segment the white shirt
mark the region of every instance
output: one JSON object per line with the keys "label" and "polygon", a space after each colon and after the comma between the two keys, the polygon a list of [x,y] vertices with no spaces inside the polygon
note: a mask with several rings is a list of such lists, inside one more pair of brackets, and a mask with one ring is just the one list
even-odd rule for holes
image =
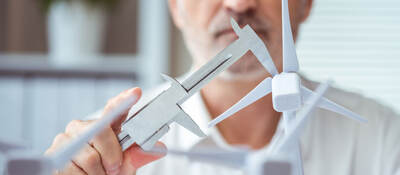
{"label": "white shirt", "polygon": [[[380,104],[373,100],[354,93],[346,92],[332,87],[326,94],[325,97],[359,114],[368,119],[368,124],[362,124],[335,113],[321,109],[316,109],[301,137],[301,149],[305,175],[366,175],[370,174],[379,175],[400,175],[400,118],[390,109]],[[189,114],[208,136],[205,138],[199,138],[182,127],[176,124],[172,124],[169,131],[161,140],[170,148],[187,150],[205,146],[208,147],[212,146],[232,149],[232,146],[228,145],[215,128],[208,129],[207,124],[210,120],[210,116],[204,104],[200,94],[196,94],[183,104],[183,109]],[[166,157],[143,167],[138,171],[137,175],[240,175],[244,173],[240,170],[228,168],[221,166],[204,163],[188,161],[186,158],[167,155]],[[130,111],[134,111],[142,106],[150,99],[167,87],[162,87],[150,92],[151,96],[145,94],[139,104]],[[317,84],[303,79],[303,85],[311,89],[315,88]]]}

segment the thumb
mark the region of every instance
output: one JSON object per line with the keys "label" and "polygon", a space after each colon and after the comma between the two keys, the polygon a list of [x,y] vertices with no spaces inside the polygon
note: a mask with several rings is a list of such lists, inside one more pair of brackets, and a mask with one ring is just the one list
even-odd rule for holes
{"label": "thumb", "polygon": [[[165,156],[165,154],[163,155],[147,153],[142,150],[138,145],[133,145],[123,153],[123,161],[120,175],[131,174],[141,167],[159,159]],[[157,147],[161,149],[167,149],[165,145],[161,142],[157,142],[154,147]]]}

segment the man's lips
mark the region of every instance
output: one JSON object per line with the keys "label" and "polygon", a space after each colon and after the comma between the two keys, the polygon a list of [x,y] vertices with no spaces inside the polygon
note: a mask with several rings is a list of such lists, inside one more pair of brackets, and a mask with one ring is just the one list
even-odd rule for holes
{"label": "man's lips", "polygon": [[236,37],[236,34],[233,29],[226,29],[224,30],[223,30],[219,32],[216,33],[215,38],[218,38],[224,35],[235,35]]}

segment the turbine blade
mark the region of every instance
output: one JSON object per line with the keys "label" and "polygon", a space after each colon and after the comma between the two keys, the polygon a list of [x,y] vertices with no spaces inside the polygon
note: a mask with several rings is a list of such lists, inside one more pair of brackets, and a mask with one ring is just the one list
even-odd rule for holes
{"label": "turbine blade", "polygon": [[294,152],[296,157],[295,158],[295,167],[293,168],[296,174],[298,175],[302,175],[304,174],[303,163],[302,156],[300,148],[300,144],[298,140],[296,145],[294,145],[295,147],[295,152]]}
{"label": "turbine blade", "polygon": [[209,121],[208,127],[212,127],[229,117],[247,106],[251,104],[270,93],[272,88],[271,87],[272,78],[269,77],[265,79],[260,83],[251,91],[244,97],[231,107],[222,114],[210,122]]}
{"label": "turbine blade", "polygon": [[[335,112],[354,120],[361,122],[367,122],[367,120],[361,116],[341,106],[326,98],[322,98],[318,104],[317,105],[318,107]],[[303,86],[301,88],[303,96],[303,99],[305,103],[308,103],[308,99],[316,92],[314,92],[307,88]]]}
{"label": "turbine blade", "polygon": [[286,72],[298,72],[299,68],[299,65],[296,53],[296,49],[294,43],[293,36],[291,28],[290,15],[289,16],[288,0],[282,0],[282,28],[283,56],[283,71]]}
{"label": "turbine blade", "polygon": [[318,103],[322,98],[323,94],[325,93],[328,88],[328,83],[327,83],[320,85],[317,89],[315,94],[311,97],[310,98],[309,103],[299,111],[298,115],[296,117],[295,121],[293,121],[293,127],[289,128],[290,129],[287,134],[284,135],[281,141],[278,146],[277,146],[275,151],[282,152],[287,152],[287,150],[290,150],[292,146],[298,142],[301,131],[304,128],[307,121],[311,115],[310,114],[314,109]]}
{"label": "turbine blade", "polygon": [[182,110],[177,116],[178,117],[175,117],[174,121],[185,128],[193,133],[199,137],[205,137],[206,135],[201,129],[192,119],[189,115]]}
{"label": "turbine blade", "polygon": [[54,167],[55,168],[61,168],[80,150],[83,145],[87,143],[87,142],[101,131],[102,131],[105,126],[108,125],[121,114],[126,110],[136,101],[137,97],[132,97],[123,102],[117,107],[112,110],[104,116],[80,136],[74,139],[68,144],[63,147],[58,151],[48,157],[52,160]]}
{"label": "turbine blade", "polygon": [[165,153],[178,156],[185,156],[191,160],[194,161],[217,164],[234,168],[239,168],[244,167],[247,156],[251,153],[247,150],[231,151],[221,149],[213,148],[208,148],[204,147],[202,148],[196,148],[196,150],[184,151],[180,150],[168,149],[169,150],[161,149],[154,149],[150,152],[165,154]]}
{"label": "turbine blade", "polygon": [[261,43],[257,45],[259,46],[250,49],[257,59],[263,66],[271,75],[273,77],[279,73],[272,59],[267,48],[262,40],[257,36],[258,43]]}

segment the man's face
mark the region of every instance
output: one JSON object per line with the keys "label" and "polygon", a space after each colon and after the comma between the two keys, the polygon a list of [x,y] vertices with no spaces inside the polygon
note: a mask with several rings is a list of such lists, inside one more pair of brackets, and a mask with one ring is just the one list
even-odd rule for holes
{"label": "man's face", "polygon": [[[249,24],[263,40],[267,47],[278,69],[282,71],[282,55],[281,0],[169,0],[171,12],[175,23],[182,32],[187,46],[193,57],[195,66],[197,67],[202,65],[235,40],[237,37],[231,27],[230,20],[231,17],[237,21],[241,27]],[[266,71],[257,60],[254,55],[249,52],[225,72],[225,78],[227,75],[231,78],[249,78],[254,77],[259,78],[260,75],[266,75]],[[292,27],[294,34],[294,38],[296,38],[299,24],[306,19],[311,8],[312,0],[289,0],[289,6],[291,17]]]}

